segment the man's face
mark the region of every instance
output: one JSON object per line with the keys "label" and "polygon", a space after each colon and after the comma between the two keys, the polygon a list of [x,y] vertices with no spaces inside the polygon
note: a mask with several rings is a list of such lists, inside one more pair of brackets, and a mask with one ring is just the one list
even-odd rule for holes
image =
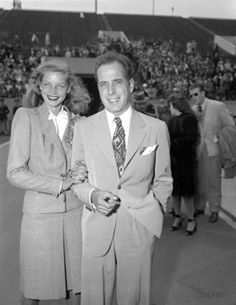
{"label": "man's face", "polygon": [[111,112],[116,116],[120,115],[127,110],[131,102],[131,93],[133,92],[134,84],[134,79],[127,80],[125,76],[124,70],[122,66],[119,62],[112,62],[112,63],[101,65],[97,71],[98,88],[102,102],[107,111]]}
{"label": "man's face", "polygon": [[195,105],[199,105],[203,104],[205,96],[205,92],[203,91],[199,91],[201,90],[197,87],[193,89],[190,89],[190,94],[191,104]]}

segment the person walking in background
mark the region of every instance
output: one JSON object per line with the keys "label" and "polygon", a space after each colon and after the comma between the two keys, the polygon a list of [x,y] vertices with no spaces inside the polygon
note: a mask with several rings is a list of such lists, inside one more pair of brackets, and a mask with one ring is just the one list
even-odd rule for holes
{"label": "person walking in background", "polygon": [[197,191],[194,198],[195,210],[196,208],[195,214],[196,216],[204,214],[207,202],[208,202],[210,214],[209,221],[213,223],[218,221],[218,215],[221,204],[222,191],[221,188],[221,173],[222,169],[220,159],[218,137],[221,130],[226,126],[234,125],[233,119],[225,105],[221,102],[209,99],[205,95],[204,85],[199,81],[192,84],[189,88],[189,92],[192,104],[193,104],[192,108],[198,117],[201,139],[197,149],[198,163],[197,186]]}
{"label": "person walking in background", "polygon": [[113,298],[116,294],[118,304],[141,305],[150,305],[150,289],[151,265],[155,240],[161,233],[164,213],[166,209],[166,202],[172,191],[172,180],[170,168],[168,131],[165,123],[159,120],[136,111],[131,106],[131,96],[134,87],[133,68],[129,59],[123,55],[112,52],[108,52],[97,58],[95,68],[95,76],[101,99],[105,109],[94,115],[76,124],[72,148],[72,167],[79,161],[85,161],[89,172],[88,182],[80,185],[73,185],[72,189],[85,204],[82,222],[83,240],[82,269],[82,305],[111,305]]}
{"label": "person walking in background", "polygon": [[50,299],[71,298],[74,305],[80,304],[80,288],[81,234],[82,203],[72,194],[71,185],[82,182],[88,177],[86,167],[82,164],[74,169],[70,169],[71,148],[73,133],[73,125],[75,118],[66,106],[70,104],[73,99],[80,100],[84,97],[84,102],[89,102],[89,96],[81,81],[75,79],[70,72],[68,66],[64,60],[50,60],[41,65],[33,72],[30,86],[23,100],[23,106],[16,111],[13,120],[7,171],[7,175],[10,182],[18,187],[26,189],[24,200],[20,242],[20,287],[23,295],[21,304],[28,305],[39,304],[39,300]]}
{"label": "person walking in background", "polygon": [[194,184],[196,173],[196,149],[199,139],[198,122],[196,117],[190,107],[186,98],[180,95],[174,94],[167,99],[172,117],[168,123],[168,127],[170,135],[170,144],[171,167],[173,179],[172,206],[174,216],[174,220],[171,229],[174,231],[179,229],[183,220],[183,216],[181,216],[181,199],[185,203],[188,220],[185,232],[186,235],[191,235],[197,230],[197,224],[194,215],[194,211],[193,196],[195,192],[195,182]]}
{"label": "person walking in background", "polygon": [[22,107],[21,100],[19,98],[15,98],[14,100],[14,104],[13,111],[12,112],[14,117],[16,111],[17,111],[18,108]]}
{"label": "person walking in background", "polygon": [[45,37],[45,46],[46,48],[50,47],[51,43],[51,39],[50,34],[49,32],[46,32]]}
{"label": "person walking in background", "polygon": [[9,108],[4,104],[4,99],[2,98],[0,98],[0,135],[7,135],[8,133],[8,126],[7,128]]}

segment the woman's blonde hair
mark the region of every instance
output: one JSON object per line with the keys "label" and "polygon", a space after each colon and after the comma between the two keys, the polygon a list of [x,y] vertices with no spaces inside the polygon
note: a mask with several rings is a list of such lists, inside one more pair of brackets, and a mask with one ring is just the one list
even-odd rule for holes
{"label": "woman's blonde hair", "polygon": [[29,108],[36,107],[40,105],[44,102],[41,94],[40,85],[43,77],[46,72],[59,72],[63,73],[66,77],[67,82],[70,89],[67,94],[65,99],[64,104],[69,110],[73,111],[73,104],[77,103],[81,105],[81,111],[83,114],[88,111],[89,105],[91,99],[87,89],[83,83],[81,78],[72,74],[69,67],[68,63],[63,59],[55,58],[53,59],[47,60],[32,71],[31,76],[27,85],[27,89],[22,102],[23,107]]}

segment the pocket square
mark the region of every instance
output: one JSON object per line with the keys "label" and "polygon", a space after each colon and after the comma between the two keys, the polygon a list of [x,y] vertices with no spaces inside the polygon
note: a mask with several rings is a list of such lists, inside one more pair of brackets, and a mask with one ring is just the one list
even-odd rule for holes
{"label": "pocket square", "polygon": [[144,156],[150,154],[156,149],[157,149],[158,145],[157,144],[155,145],[146,147],[142,147],[140,150],[140,155]]}

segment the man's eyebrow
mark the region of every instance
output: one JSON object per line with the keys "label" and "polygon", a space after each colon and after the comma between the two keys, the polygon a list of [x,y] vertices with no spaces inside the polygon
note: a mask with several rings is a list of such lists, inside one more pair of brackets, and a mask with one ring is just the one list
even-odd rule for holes
{"label": "man's eyebrow", "polygon": [[103,84],[107,83],[107,81],[101,81],[97,83],[100,84],[98,85]]}

